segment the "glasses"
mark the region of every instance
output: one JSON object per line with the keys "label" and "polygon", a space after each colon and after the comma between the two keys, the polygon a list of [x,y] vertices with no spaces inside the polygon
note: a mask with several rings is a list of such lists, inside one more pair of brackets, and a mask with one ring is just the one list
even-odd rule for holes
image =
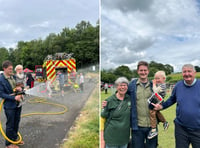
{"label": "glasses", "polygon": [[125,84],[122,84],[117,86],[121,87],[127,87],[127,85]]}

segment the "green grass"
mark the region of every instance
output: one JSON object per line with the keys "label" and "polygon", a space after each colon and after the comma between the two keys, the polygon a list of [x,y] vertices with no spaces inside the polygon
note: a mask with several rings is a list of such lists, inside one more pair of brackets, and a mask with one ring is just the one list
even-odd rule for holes
{"label": "green grass", "polygon": [[[167,121],[169,122],[169,126],[168,130],[164,131],[163,126],[163,124],[161,123],[159,123],[158,128],[159,133],[158,137],[158,141],[159,145],[158,148],[171,148],[175,147],[175,143],[174,130],[174,125],[173,120],[174,122],[175,116],[176,104],[174,104],[174,105],[165,110],[161,111],[161,112],[164,116]],[[168,93],[165,98],[166,101],[167,99],[170,94]]]}
{"label": "green grass", "polygon": [[[105,91],[101,91],[101,102],[110,96],[115,93],[115,89],[113,88],[111,89],[110,87],[108,90],[108,94],[105,94]],[[101,104],[100,105],[101,107]]]}
{"label": "green grass", "polygon": [[[175,112],[176,104],[174,105],[169,108],[165,110],[161,111],[166,119],[169,123],[169,127],[167,131],[164,131],[163,126],[163,125],[161,122],[158,126],[159,133],[158,137],[158,141],[159,145],[158,148],[173,148],[175,147],[174,132],[174,125],[173,121],[175,117]],[[101,102],[111,95],[113,92],[113,91],[111,92],[110,88],[108,91],[108,94],[105,94],[102,90],[101,95],[101,99],[100,103]],[[167,94],[166,98],[170,95],[168,94]]]}
{"label": "green grass", "polygon": [[76,121],[75,123],[75,127],[68,133],[68,137],[67,141],[63,144],[62,148],[98,148],[99,146],[99,90],[98,86],[97,86],[90,97],[85,106],[81,112],[79,117]]}

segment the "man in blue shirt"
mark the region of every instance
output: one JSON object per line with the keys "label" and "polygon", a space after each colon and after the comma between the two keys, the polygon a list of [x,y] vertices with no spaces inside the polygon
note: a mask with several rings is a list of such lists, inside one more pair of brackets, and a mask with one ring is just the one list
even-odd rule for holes
{"label": "man in blue shirt", "polygon": [[194,66],[190,64],[185,64],[182,68],[182,75],[184,80],[179,81],[175,86],[170,97],[169,96],[168,100],[161,105],[159,104],[153,104],[155,108],[153,109],[158,110],[165,109],[169,107],[175,103],[177,103],[176,112],[176,117],[174,121],[175,125],[175,134],[176,148],[188,148],[191,143],[193,148],[199,148],[200,144],[200,80],[195,79],[196,72]]}
{"label": "man in blue shirt", "polygon": [[[0,97],[4,99],[5,100],[4,105],[5,115],[7,120],[6,123],[6,136],[11,140],[16,141],[18,137],[17,133],[18,133],[19,126],[21,113],[22,107],[18,105],[20,101],[22,96],[20,95],[16,95],[18,96],[10,95],[13,93],[13,89],[20,91],[23,89],[20,87],[16,87],[16,84],[15,77],[13,77],[13,66],[11,62],[9,61],[4,61],[2,65],[4,72],[0,77]],[[6,140],[6,144],[5,142],[6,148],[19,148],[18,146],[13,144]],[[24,144],[24,142],[22,141],[18,144]]]}
{"label": "man in blue shirt", "polygon": [[132,138],[132,147],[135,148],[156,148],[157,146],[157,136],[151,139],[148,139],[148,133],[149,133],[151,129],[150,120],[149,107],[147,102],[148,98],[152,95],[153,89],[152,90],[153,85],[151,81],[148,78],[149,70],[149,66],[147,62],[145,61],[140,61],[137,66],[137,72],[139,76],[139,78],[134,80],[129,83],[129,85],[127,93],[130,95],[131,99],[131,118]]}

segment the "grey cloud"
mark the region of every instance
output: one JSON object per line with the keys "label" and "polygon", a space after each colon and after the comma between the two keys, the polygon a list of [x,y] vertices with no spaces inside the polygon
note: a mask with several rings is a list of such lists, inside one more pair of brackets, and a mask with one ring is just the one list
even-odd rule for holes
{"label": "grey cloud", "polygon": [[144,58],[145,52],[147,49],[151,47],[154,43],[154,39],[151,37],[134,36],[131,32],[127,32],[122,30],[120,30],[119,26],[115,24],[113,24],[113,26],[104,27],[104,23],[102,26],[102,34],[101,51],[102,67],[109,67],[108,64],[104,64],[106,63],[110,63],[112,65],[130,64],[138,61],[139,59]]}
{"label": "grey cloud", "polygon": [[141,37],[137,38],[138,39],[131,41],[133,42],[128,43],[129,49],[132,50],[138,51],[143,50],[145,50],[149,48],[153,45],[154,41],[154,39],[149,37],[143,38],[145,37]]}
{"label": "grey cloud", "polygon": [[140,55],[139,52],[135,52],[133,51],[127,54],[127,53],[122,50],[119,52],[115,52],[109,53],[109,52],[101,54],[101,67],[104,69],[108,69],[113,68],[113,69],[119,66],[120,65],[133,65],[133,64],[138,62],[139,60],[143,59],[145,55],[144,53],[144,56]]}
{"label": "grey cloud", "polygon": [[112,45],[110,47],[110,49],[118,49],[120,50],[127,46],[128,50],[137,51],[145,50],[147,48],[151,47],[154,43],[155,39],[153,37],[149,36],[144,37],[136,35],[134,35],[134,31],[132,34],[129,30],[129,33],[127,30],[121,29],[119,28],[121,27],[116,24],[111,25],[113,26],[107,26],[103,24],[102,25],[102,31],[101,29],[102,34],[102,38],[106,39],[104,40],[106,41],[102,42],[102,50],[104,50],[104,44]]}
{"label": "grey cloud", "polygon": [[121,64],[130,64],[135,62],[143,58],[144,58],[145,53],[144,55],[139,54],[141,53],[139,52],[133,52],[135,51],[128,53],[130,54],[126,54],[122,49],[121,51],[116,53],[115,58],[114,58],[111,60],[112,62],[120,65]]}
{"label": "grey cloud", "polygon": [[109,42],[103,42],[102,45],[102,49],[101,47],[102,52],[101,56],[103,60],[103,61],[109,59],[109,61],[118,64],[130,64],[138,60],[139,59],[144,58],[146,52],[144,51],[146,50],[152,45],[152,41],[150,40],[140,40],[130,43],[127,41],[123,41],[123,40],[116,42],[115,43],[107,40]]}
{"label": "grey cloud", "polygon": [[123,12],[128,12],[138,10],[143,11],[147,11],[149,10],[151,5],[153,1],[154,0],[122,0],[124,1],[120,0],[114,0],[116,1],[110,0],[102,0],[102,6],[105,7],[113,9],[118,9],[122,11]]}

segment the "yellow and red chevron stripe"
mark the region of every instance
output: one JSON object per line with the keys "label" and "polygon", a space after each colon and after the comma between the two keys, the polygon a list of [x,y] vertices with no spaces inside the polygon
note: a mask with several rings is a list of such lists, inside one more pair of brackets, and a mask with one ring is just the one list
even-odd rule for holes
{"label": "yellow and red chevron stripe", "polygon": [[75,59],[70,59],[68,60],[67,61],[68,72],[69,74],[72,70],[73,68],[76,72],[76,63]]}
{"label": "yellow and red chevron stripe", "polygon": [[56,78],[56,74],[55,67],[52,61],[53,60],[48,60],[47,62],[46,60],[46,65],[47,69],[46,67],[47,80],[50,80],[52,83]]}
{"label": "yellow and red chevron stripe", "polygon": [[67,60],[56,60],[55,59],[54,64],[56,68],[61,67],[67,67]]}

